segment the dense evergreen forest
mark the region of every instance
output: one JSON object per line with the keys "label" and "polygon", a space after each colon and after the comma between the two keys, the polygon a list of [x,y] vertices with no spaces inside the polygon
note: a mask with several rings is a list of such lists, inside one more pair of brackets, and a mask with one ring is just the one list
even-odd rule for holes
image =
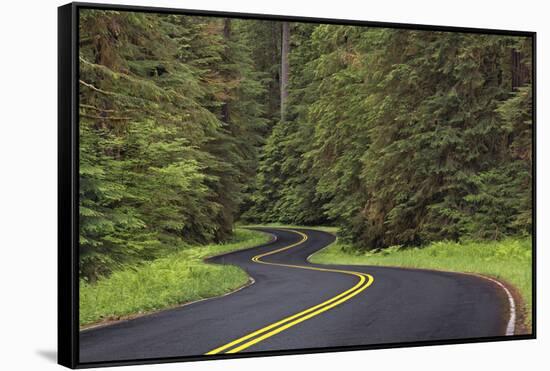
{"label": "dense evergreen forest", "polygon": [[90,282],[118,268],[151,259],[184,246],[229,240],[236,222],[251,223],[275,222],[308,225],[330,224],[340,226],[340,237],[360,249],[376,249],[394,245],[419,246],[438,240],[484,240],[531,233],[532,172],[531,39],[520,37],[331,25],[91,10],[80,14],[80,275]]}

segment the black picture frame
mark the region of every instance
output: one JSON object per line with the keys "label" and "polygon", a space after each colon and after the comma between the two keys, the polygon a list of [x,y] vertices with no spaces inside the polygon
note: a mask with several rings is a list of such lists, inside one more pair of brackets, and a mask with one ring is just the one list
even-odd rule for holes
{"label": "black picture frame", "polygon": [[[58,320],[58,363],[69,368],[81,368],[159,363],[268,356],[406,347],[535,339],[537,330],[536,263],[536,120],[536,32],[411,24],[290,16],[165,8],[75,2],[58,7]],[[522,36],[531,38],[533,54],[532,69],[532,86],[533,128],[532,132],[533,160],[532,205],[533,221],[532,240],[533,252],[532,256],[533,300],[532,334],[464,339],[453,339],[437,341],[416,341],[412,342],[323,348],[285,350],[256,353],[228,354],[205,356],[188,356],[85,363],[79,362],[79,295],[78,242],[79,220],[78,214],[79,166],[78,102],[79,92],[79,63],[78,56],[79,24],[79,11],[82,9],[118,10],[126,11],[251,19],[364,26],[404,29],[498,35]]]}

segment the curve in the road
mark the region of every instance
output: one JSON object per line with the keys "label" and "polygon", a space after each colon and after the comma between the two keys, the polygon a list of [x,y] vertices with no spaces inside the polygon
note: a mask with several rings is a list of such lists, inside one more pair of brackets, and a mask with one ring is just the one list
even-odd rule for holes
{"label": "curve in the road", "polygon": [[308,238],[306,234],[295,230],[281,229],[298,234],[303,238],[300,241],[281,248],[254,256],[251,260],[256,263],[302,269],[339,273],[355,276],[359,278],[358,282],[354,286],[335,296],[321,303],[299,312],[248,334],[210,351],[205,354],[209,355],[223,353],[236,353],[248,348],[253,345],[258,343],[287,329],[320,314],[333,308],[347,301],[366,289],[374,282],[373,276],[365,273],[346,270],[323,268],[309,266],[277,263],[262,260],[262,258],[279,253],[298,246],[305,242]]}
{"label": "curve in the road", "polygon": [[238,352],[251,353],[342,348],[348,346],[387,345],[462,339],[492,338],[505,335],[510,313],[508,299],[500,287],[487,279],[456,273],[369,266],[322,265],[309,263],[307,257],[334,242],[335,235],[312,229],[291,230],[278,228],[257,228],[278,237],[269,243],[211,258],[208,262],[240,266],[254,279],[254,284],[231,294],[202,301],[98,328],[81,331],[79,338],[79,361],[88,364],[110,361],[127,361],[191,357],[208,354],[214,357]]}

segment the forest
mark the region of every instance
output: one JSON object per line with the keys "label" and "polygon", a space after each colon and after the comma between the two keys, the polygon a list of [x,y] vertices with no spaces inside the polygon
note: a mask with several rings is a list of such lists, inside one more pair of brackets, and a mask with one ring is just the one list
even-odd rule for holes
{"label": "forest", "polygon": [[516,36],[290,22],[81,9],[79,33],[80,165],[80,276],[91,282],[116,270],[160,257],[178,248],[231,240],[235,224],[272,223],[339,226],[339,238],[364,251],[395,246],[423,246],[436,241],[497,241],[510,236],[530,236],[532,229],[532,133],[531,38]]}

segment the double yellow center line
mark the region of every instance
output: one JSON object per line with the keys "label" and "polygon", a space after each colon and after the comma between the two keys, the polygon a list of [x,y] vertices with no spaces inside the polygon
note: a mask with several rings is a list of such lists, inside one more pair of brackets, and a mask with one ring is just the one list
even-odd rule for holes
{"label": "double yellow center line", "polygon": [[224,353],[229,354],[239,352],[252,346],[289,328],[320,314],[333,308],[341,304],[362,292],[373,283],[374,279],[371,275],[359,272],[343,270],[313,267],[309,266],[282,264],[263,261],[262,258],[287,250],[302,244],[309,239],[307,235],[301,232],[295,230],[281,229],[282,230],[295,233],[302,237],[300,241],[285,247],[254,256],[251,260],[257,263],[271,265],[328,272],[339,273],[355,276],[359,278],[358,282],[351,288],[321,303],[271,324],[239,338],[226,344],[207,352],[206,355],[211,355]]}

